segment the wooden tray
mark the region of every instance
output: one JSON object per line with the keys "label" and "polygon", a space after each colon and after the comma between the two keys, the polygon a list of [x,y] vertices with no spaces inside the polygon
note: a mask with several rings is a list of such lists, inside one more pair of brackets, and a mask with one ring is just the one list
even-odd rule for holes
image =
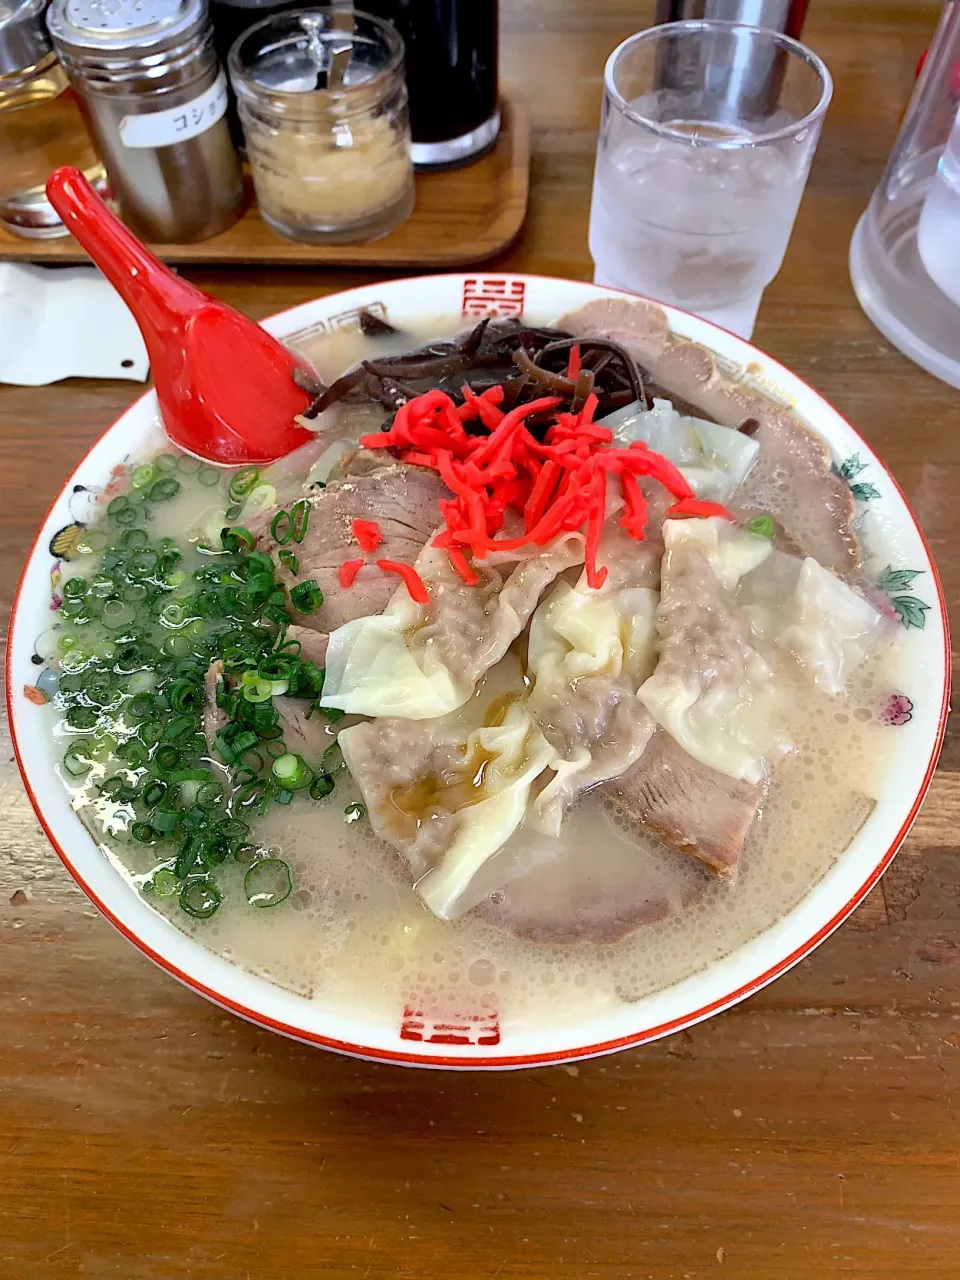
{"label": "wooden tray", "polygon": [[[523,97],[508,87],[502,93],[502,131],[494,148],[477,162],[459,169],[416,174],[416,207],[405,223],[383,239],[367,244],[325,246],[296,244],[278,237],[261,220],[253,201],[240,221],[224,233],[198,244],[151,246],[162,260],[173,263],[244,263],[430,266],[466,264],[489,258],[507,246],[518,233],[526,213],[529,179],[530,143],[530,106]],[[88,261],[87,256],[71,237],[42,241],[19,238],[0,229],[0,261],[29,261],[45,264],[74,264]]]}

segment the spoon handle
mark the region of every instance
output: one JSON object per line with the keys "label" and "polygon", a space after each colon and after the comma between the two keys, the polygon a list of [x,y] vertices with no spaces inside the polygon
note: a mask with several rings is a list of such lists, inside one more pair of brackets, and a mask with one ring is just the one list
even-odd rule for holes
{"label": "spoon handle", "polygon": [[132,312],[141,330],[154,364],[154,344],[180,340],[187,317],[207,303],[205,296],[166,267],[114,216],[78,169],[67,166],[54,170],[46,184],[47,197],[67,228],[117,290]]}

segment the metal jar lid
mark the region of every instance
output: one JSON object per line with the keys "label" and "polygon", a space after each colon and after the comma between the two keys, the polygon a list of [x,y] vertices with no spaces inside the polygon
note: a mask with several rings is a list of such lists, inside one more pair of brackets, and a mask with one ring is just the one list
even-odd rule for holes
{"label": "metal jar lid", "polygon": [[138,71],[142,75],[148,67],[157,68],[188,53],[199,35],[209,32],[210,22],[205,0],[52,0],[47,16],[47,25],[57,51],[64,63],[82,75],[102,72],[120,74]]}
{"label": "metal jar lid", "polygon": [[0,75],[14,73],[36,65],[51,52],[51,44],[44,22],[45,0],[0,0]]}

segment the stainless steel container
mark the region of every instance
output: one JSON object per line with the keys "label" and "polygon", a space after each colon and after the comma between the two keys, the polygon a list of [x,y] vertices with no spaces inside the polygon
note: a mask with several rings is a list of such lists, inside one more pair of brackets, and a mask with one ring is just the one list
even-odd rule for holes
{"label": "stainless steel container", "polygon": [[210,21],[205,0],[52,0],[47,23],[56,50],[82,102],[89,127],[105,165],[122,218],[139,236],[153,242],[183,243],[207,239],[229,227],[239,216],[243,195],[242,178],[226,121],[226,79],[214,52]]}

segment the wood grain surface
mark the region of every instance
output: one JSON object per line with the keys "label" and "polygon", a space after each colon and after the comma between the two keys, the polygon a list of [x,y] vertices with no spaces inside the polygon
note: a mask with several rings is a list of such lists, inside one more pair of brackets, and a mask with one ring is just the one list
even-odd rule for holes
{"label": "wood grain surface", "polygon": [[[953,727],[926,806],[892,869],[857,914],[804,963],[748,1002],[685,1033],[602,1061],[505,1075],[449,1075],[362,1064],[290,1043],[226,1015],[171,981],[110,928],[72,884],[41,834],[5,744],[0,778],[0,1275],[5,1280],[310,1280],[329,1277],[506,1280],[808,1280],[847,1275],[879,1280],[955,1280],[960,1274],[960,864],[960,736]],[[940,567],[955,627],[960,623],[960,397],[894,352],[859,312],[847,278],[847,243],[878,178],[940,6],[934,2],[814,0],[805,35],[831,66],[838,86],[784,269],[765,297],[755,340],[824,392],[887,460],[925,527]],[[589,278],[586,221],[604,57],[621,38],[651,18],[651,0],[503,0],[504,69],[534,104],[531,215],[501,267]],[[47,503],[89,442],[138,392],[129,384],[72,381],[46,390],[0,388],[0,598],[7,610],[23,557]],[[371,277],[321,270],[190,270],[190,279],[258,316]]]}
{"label": "wood grain surface", "polygon": [[[496,144],[474,164],[456,169],[420,172],[416,176],[415,208],[411,216],[389,235],[369,243],[316,245],[295,243],[278,236],[261,220],[247,176],[247,205],[241,219],[223,233],[196,244],[152,246],[163,260],[171,263],[300,265],[305,264],[335,264],[379,268],[448,266],[484,261],[508,247],[521,227],[527,207],[530,157],[530,103],[511,86],[505,87],[501,105],[502,128]],[[44,265],[85,262],[87,256],[72,237],[43,240],[26,240],[0,228],[0,261],[37,262]]]}

